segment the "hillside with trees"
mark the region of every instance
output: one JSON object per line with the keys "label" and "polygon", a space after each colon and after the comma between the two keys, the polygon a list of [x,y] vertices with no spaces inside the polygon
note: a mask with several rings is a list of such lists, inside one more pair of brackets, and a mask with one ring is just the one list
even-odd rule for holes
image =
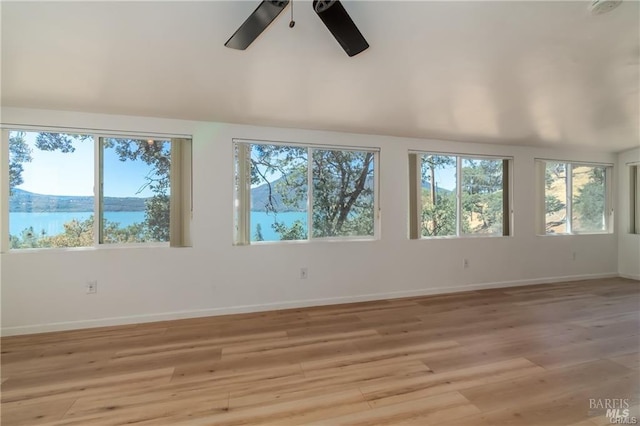
{"label": "hillside with trees", "polygon": [[[572,180],[573,194],[572,204],[573,210],[572,227],[574,231],[579,230],[603,230],[604,224],[604,211],[606,190],[605,185],[605,167],[578,166],[573,168],[573,174],[568,177]],[[547,233],[567,233],[567,211],[566,207],[567,197],[567,171],[565,163],[555,163],[549,162],[545,169],[545,221]]]}
{"label": "hillside with trees", "polygon": [[[13,188],[9,201],[9,212],[90,212],[94,210],[94,196],[65,196],[38,194],[16,188]],[[126,212],[145,211],[147,198],[131,197],[104,197],[103,202],[103,210],[107,212],[118,212],[122,211]]]}

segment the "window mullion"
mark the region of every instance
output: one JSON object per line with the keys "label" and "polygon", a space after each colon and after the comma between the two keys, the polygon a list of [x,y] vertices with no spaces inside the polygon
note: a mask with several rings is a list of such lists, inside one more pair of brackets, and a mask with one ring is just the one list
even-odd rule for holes
{"label": "window mullion", "polygon": [[510,173],[510,160],[504,159],[502,161],[502,194],[503,212],[502,235],[507,236],[511,235],[511,215],[510,190],[509,192],[511,178]]}
{"label": "window mullion", "polygon": [[308,232],[307,239],[311,241],[313,234],[313,148],[308,148],[307,153],[307,228]]}
{"label": "window mullion", "polygon": [[103,160],[103,139],[94,135],[94,228],[94,245],[97,246],[103,243]]}

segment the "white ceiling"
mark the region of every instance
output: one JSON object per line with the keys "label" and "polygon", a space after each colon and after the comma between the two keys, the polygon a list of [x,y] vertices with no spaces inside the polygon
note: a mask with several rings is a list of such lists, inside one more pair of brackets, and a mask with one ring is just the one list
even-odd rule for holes
{"label": "white ceiling", "polygon": [[289,8],[245,51],[230,50],[222,45],[260,2],[256,1],[215,2],[2,2],[2,105],[204,120],[479,142],[531,145],[571,145],[615,151],[640,145],[640,64],[640,2],[628,0],[607,15],[591,16],[587,2],[442,2],[344,1],[345,7],[372,47],[350,59],[314,13],[309,0],[295,0],[295,29],[288,28]]}

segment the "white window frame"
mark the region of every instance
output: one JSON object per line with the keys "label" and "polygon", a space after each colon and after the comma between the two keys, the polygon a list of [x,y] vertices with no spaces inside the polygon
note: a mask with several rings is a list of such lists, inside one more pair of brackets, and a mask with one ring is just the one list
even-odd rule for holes
{"label": "white window frame", "polygon": [[[610,163],[599,163],[535,158],[536,167],[537,183],[538,190],[536,203],[538,207],[537,222],[537,232],[538,236],[551,236],[588,235],[609,234],[613,233],[614,218],[613,187],[613,179],[614,165]],[[573,230],[572,224],[573,216],[573,171],[574,167],[600,167],[605,169],[605,201],[604,230],[600,231],[579,231]],[[546,211],[545,207],[546,191],[546,187],[545,176],[547,163],[557,163],[565,165],[565,176],[566,192],[565,196],[566,216],[565,233],[546,233]]]}
{"label": "white window frame", "polygon": [[[237,165],[239,178],[237,184],[238,191],[234,191],[233,207],[234,211],[234,226],[233,245],[238,246],[255,245],[288,244],[319,242],[371,241],[380,239],[380,219],[381,215],[380,202],[380,148],[370,147],[311,144],[294,142],[271,141],[236,138],[232,139],[233,147],[233,175],[234,189],[236,185],[236,148],[238,153]],[[248,161],[240,161],[240,156],[244,155],[247,160],[251,150],[245,149],[251,145],[269,145],[293,147],[307,150],[307,235],[305,239],[299,240],[251,241],[250,207],[251,203],[250,194],[250,170],[247,166]],[[314,150],[324,151],[329,150],[365,152],[374,153],[373,167],[374,173],[373,179],[374,183],[373,195],[374,199],[374,236],[347,236],[313,237],[313,154]]]}
{"label": "white window frame", "polygon": [[[413,196],[417,197],[416,200],[421,200],[422,158],[427,155],[456,157],[456,235],[438,236],[422,236],[420,219],[422,212],[422,203],[417,201],[416,209],[410,209],[410,215],[419,215],[415,217],[410,217],[410,239],[419,240],[451,239],[460,238],[496,238],[513,236],[513,221],[514,217],[513,208],[513,166],[514,158],[510,156],[502,156],[448,152],[409,150],[409,157],[415,154],[417,163],[415,167],[410,166],[410,173],[416,172],[416,176],[410,176],[411,180],[416,179],[413,185],[410,185],[410,190],[417,192]],[[500,160],[508,164],[506,173],[503,168],[503,181],[507,178],[507,191],[503,191],[503,212],[509,212],[503,215],[503,233],[464,233],[462,223],[463,219],[462,210],[462,160]]]}
{"label": "white window frame", "polygon": [[640,162],[628,163],[628,171],[630,188],[629,199],[629,214],[630,212],[629,221],[629,233],[640,235]]}
{"label": "white window frame", "polygon": [[[3,231],[0,236],[0,253],[22,253],[46,251],[73,251],[91,249],[133,248],[140,247],[148,248],[191,247],[190,231],[193,212],[192,197],[192,135],[186,135],[151,133],[140,133],[124,131],[110,131],[91,129],[17,125],[2,127],[0,152],[1,174],[0,179],[2,183],[0,190],[0,223]],[[92,136],[94,145],[94,222],[93,245],[80,247],[31,248],[10,250],[9,237],[9,133],[14,131],[59,133],[64,134],[82,134]],[[103,138],[157,140],[171,140],[170,203],[170,242],[129,243],[103,244],[100,237],[103,213],[102,204],[102,142]]]}

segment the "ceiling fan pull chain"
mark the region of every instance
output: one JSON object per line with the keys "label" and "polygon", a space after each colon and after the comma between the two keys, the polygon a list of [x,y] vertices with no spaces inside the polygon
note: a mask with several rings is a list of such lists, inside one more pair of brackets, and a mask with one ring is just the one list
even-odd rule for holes
{"label": "ceiling fan pull chain", "polygon": [[292,0],[290,1],[291,7],[291,19],[289,25],[290,28],[293,28],[295,25],[295,23],[293,15],[293,6],[294,0]]}

